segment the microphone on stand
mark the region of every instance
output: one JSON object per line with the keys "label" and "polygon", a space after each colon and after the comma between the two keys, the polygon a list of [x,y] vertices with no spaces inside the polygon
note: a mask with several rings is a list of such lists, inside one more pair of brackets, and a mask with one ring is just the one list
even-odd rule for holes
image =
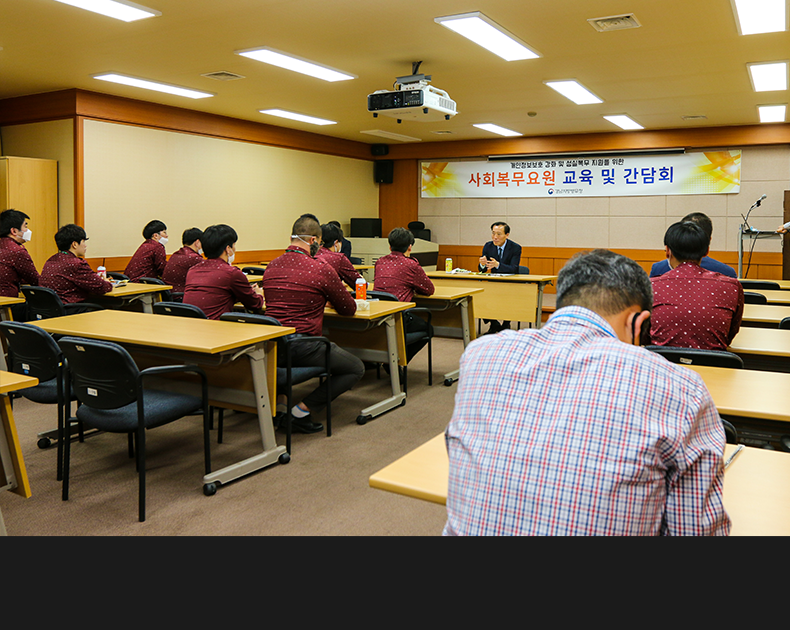
{"label": "microphone on stand", "polygon": [[748,218],[751,212],[755,207],[760,207],[762,200],[766,199],[768,195],[764,194],[750,207],[745,218],[742,213],[741,215],[745,223],[748,232],[758,232],[760,231],[752,227],[748,223]]}

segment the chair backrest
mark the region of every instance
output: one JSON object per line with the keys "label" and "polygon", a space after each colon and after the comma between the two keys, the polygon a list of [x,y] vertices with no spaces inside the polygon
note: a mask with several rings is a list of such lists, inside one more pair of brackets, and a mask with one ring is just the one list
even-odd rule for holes
{"label": "chair backrest", "polygon": [[739,280],[744,290],[782,290],[779,284],[775,282],[766,281],[744,280]]}
{"label": "chair backrest", "polygon": [[258,266],[246,266],[241,269],[242,273],[246,275],[264,275],[266,268]]}
{"label": "chair backrest", "polygon": [[363,264],[362,259],[363,258],[356,257],[350,256],[352,257],[349,257],[351,264],[354,264],[359,265]]}
{"label": "chair backrest", "polygon": [[779,325],[779,329],[790,329],[790,317],[785,317],[780,321]]}
{"label": "chair backrest", "polygon": [[79,402],[93,408],[102,409],[117,409],[133,402],[137,399],[137,382],[139,371],[131,356],[124,348],[117,344],[105,341],[65,336],[59,339],[58,343],[67,361],[74,393]]}
{"label": "chair backrest", "polygon": [[[142,277],[137,280],[138,284],[139,283],[155,285],[166,286],[166,284],[163,280],[156,278],[146,277]],[[162,292],[161,291],[162,301],[172,301],[171,291],[167,290]]]}
{"label": "chair backrest", "polygon": [[202,319],[208,319],[204,312],[198,306],[183,303],[162,301],[153,303],[152,308],[154,314],[168,315],[184,317],[188,317]]}
{"label": "chair backrest", "polygon": [[27,303],[29,318],[38,320],[55,317],[60,317],[65,315],[65,308],[62,301],[54,290],[42,286],[21,286],[21,290]]}
{"label": "chair backrest", "polygon": [[413,222],[409,222],[407,226],[410,231],[419,230],[424,230],[425,226],[424,222],[418,221],[411,221]]}
{"label": "chair backrest", "polygon": [[736,427],[732,423],[725,419],[720,417],[722,424],[724,428],[726,438],[726,442],[732,444],[738,444],[738,435]]}
{"label": "chair backrest", "polygon": [[367,297],[377,299],[384,301],[398,301],[397,297],[388,292],[377,290],[371,290],[367,292]]}
{"label": "chair backrest", "polygon": [[743,360],[737,355],[727,351],[694,349],[665,346],[647,345],[647,349],[661,355],[668,360],[674,363],[688,365],[697,365],[733,368],[739,369],[744,367]]}
{"label": "chair backrest", "polygon": [[9,321],[0,322],[0,333],[5,338],[13,358],[13,362],[9,369],[13,372],[38,378],[40,383],[57,377],[58,367],[62,360],[62,351],[51,336],[40,328],[31,324]]}
{"label": "chair backrest", "polygon": [[127,280],[127,282],[130,278],[126,275],[120,272],[115,272],[110,271],[106,272],[108,279],[121,280]]}
{"label": "chair backrest", "polygon": [[528,275],[529,275],[530,271],[528,267],[524,266],[519,266],[519,274]]}
{"label": "chair backrest", "polygon": [[279,321],[273,317],[264,315],[240,312],[226,312],[220,316],[220,321],[229,321],[243,323],[249,323],[279,326],[283,325]]}
{"label": "chair backrest", "polygon": [[767,298],[763,294],[749,291],[744,291],[744,302],[748,304],[767,304]]}

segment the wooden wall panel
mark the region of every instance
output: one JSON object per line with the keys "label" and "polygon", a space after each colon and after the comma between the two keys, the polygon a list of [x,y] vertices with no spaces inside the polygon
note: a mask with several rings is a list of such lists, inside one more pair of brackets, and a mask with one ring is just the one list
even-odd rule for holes
{"label": "wooden wall panel", "polygon": [[393,171],[393,184],[379,184],[379,216],[382,220],[382,236],[385,237],[394,227],[407,227],[409,222],[418,221],[418,204],[420,192],[420,168],[418,160],[395,160]]}

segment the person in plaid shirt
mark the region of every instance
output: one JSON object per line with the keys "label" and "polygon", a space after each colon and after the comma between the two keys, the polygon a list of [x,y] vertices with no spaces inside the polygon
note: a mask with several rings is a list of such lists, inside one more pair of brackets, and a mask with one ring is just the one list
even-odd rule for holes
{"label": "person in plaid shirt", "polygon": [[648,276],[636,262],[604,249],[576,254],[560,272],[557,284],[557,310],[542,329],[509,331],[475,340],[464,351],[454,412],[445,434],[449,460],[446,535],[728,535],[731,522],[723,506],[723,451],[726,439],[720,418],[702,379],[694,372],[638,346],[640,333],[649,320],[653,294]]}

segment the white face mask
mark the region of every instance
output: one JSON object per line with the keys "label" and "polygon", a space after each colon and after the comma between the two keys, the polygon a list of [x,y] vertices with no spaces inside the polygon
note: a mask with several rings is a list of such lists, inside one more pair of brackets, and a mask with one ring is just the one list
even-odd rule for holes
{"label": "white face mask", "polygon": [[229,255],[228,259],[228,263],[231,264],[233,264],[235,257],[235,251],[233,254]]}
{"label": "white face mask", "polygon": [[32,231],[28,228],[21,236],[24,241],[28,242],[31,240],[32,236]]}
{"label": "white face mask", "polygon": [[167,244],[168,240],[168,238],[166,237],[162,237],[159,239],[159,243],[164,246]]}

